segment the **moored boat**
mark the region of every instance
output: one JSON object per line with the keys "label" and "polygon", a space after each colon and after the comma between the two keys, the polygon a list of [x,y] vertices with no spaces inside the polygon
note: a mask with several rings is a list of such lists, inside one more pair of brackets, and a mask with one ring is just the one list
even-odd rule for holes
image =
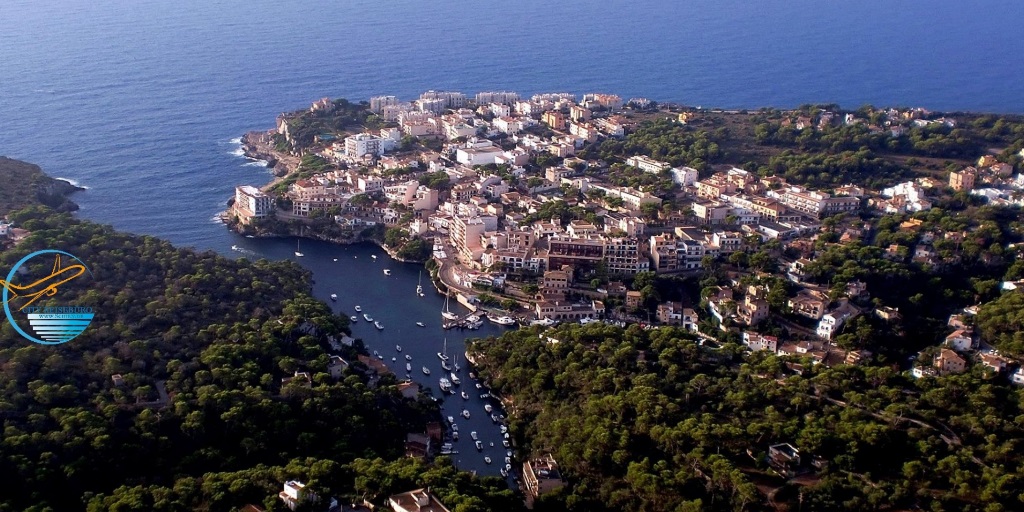
{"label": "moored boat", "polygon": [[426,366],[423,366],[422,369],[423,374],[426,375],[430,375],[431,372],[430,371]]}
{"label": "moored boat", "polygon": [[364,313],[363,316],[364,320],[368,322],[373,322],[373,318],[369,315],[366,313]]}
{"label": "moored boat", "polygon": [[333,294],[333,292],[330,296],[330,299],[333,301],[337,301],[337,294]]}

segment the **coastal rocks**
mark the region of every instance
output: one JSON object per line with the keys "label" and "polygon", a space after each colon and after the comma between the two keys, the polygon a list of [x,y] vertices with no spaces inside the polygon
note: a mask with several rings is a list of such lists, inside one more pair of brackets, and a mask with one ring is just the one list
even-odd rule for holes
{"label": "coastal rocks", "polygon": [[25,162],[4,157],[0,157],[0,183],[4,184],[3,190],[0,194],[0,211],[7,211],[24,207],[36,203],[40,203],[61,212],[70,212],[78,210],[78,205],[66,197],[75,192],[86,189],[75,185],[66,180],[53,178],[45,174],[39,166]]}

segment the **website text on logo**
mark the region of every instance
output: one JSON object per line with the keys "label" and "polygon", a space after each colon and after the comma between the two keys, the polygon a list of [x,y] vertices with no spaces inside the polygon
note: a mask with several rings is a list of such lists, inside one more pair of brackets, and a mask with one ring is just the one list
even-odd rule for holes
{"label": "website text on logo", "polygon": [[[91,307],[68,306],[34,305],[40,299],[56,296],[62,286],[84,275],[91,272],[79,258],[65,251],[49,249],[34,252],[19,260],[0,284],[2,288],[2,301],[7,320],[20,335],[36,343],[50,345],[64,343],[73,339],[82,333],[90,324],[95,315]],[[34,276],[24,279],[25,283],[15,283],[23,266],[34,258],[49,255],[54,258],[52,269],[49,274],[40,277]],[[18,323],[22,316],[27,321],[32,335]],[[63,255],[74,261],[66,265],[62,263]]]}

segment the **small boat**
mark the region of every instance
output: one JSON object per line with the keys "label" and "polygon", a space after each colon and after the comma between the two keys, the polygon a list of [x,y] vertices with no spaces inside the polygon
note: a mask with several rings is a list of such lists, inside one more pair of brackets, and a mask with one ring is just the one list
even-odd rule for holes
{"label": "small boat", "polygon": [[476,374],[474,372],[470,372],[469,375],[470,378],[472,379],[476,379]]}
{"label": "small boat", "polygon": [[422,322],[416,322],[416,325],[420,327],[425,327],[425,324]]}
{"label": "small boat", "polygon": [[391,271],[388,269],[384,269],[383,271],[384,275],[389,276],[391,275]]}
{"label": "small boat", "polygon": [[502,443],[505,448],[509,448],[510,446],[509,441],[506,439],[505,438],[502,442]]}
{"label": "small boat", "polygon": [[364,320],[368,322],[372,322],[374,321],[372,317],[366,313],[364,313],[363,316]]}
{"label": "small boat", "polygon": [[485,392],[486,393],[482,393],[480,396],[481,399],[486,399],[491,397],[491,395],[489,393]]}
{"label": "small boat", "polygon": [[485,455],[484,460],[486,464],[491,464],[491,458],[487,456],[486,457]]}
{"label": "small boat", "polygon": [[446,361],[449,359],[448,356],[447,356],[440,352],[437,353],[438,358],[442,360],[442,361]]}
{"label": "small boat", "polygon": [[507,472],[508,471],[511,471],[511,464],[506,464],[505,468]]}
{"label": "small boat", "polygon": [[304,255],[300,250],[300,241],[301,240],[297,239],[297,245],[296,250],[294,253],[296,257],[303,257]]}
{"label": "small boat", "polygon": [[482,389],[483,387],[480,383],[476,383],[475,385],[476,389]]}
{"label": "small boat", "polygon": [[378,351],[374,350],[373,352],[373,356],[375,357],[379,357],[380,355]]}
{"label": "small boat", "polygon": [[412,360],[412,356],[406,353],[405,358],[407,361],[411,361]]}
{"label": "small boat", "polygon": [[361,312],[362,310],[361,306],[357,305],[353,307],[356,312]]}
{"label": "small boat", "polygon": [[406,366],[406,368],[407,372],[411,372],[412,368],[411,363],[407,363]]}
{"label": "small boat", "polygon": [[462,390],[461,395],[464,400],[469,400],[469,394],[464,391],[463,392]]}
{"label": "small boat", "polygon": [[255,238],[254,235],[245,235],[246,238],[251,238],[249,239]]}
{"label": "small boat", "polygon": [[331,294],[330,297],[332,301],[337,301],[337,294]]}
{"label": "small boat", "polygon": [[491,413],[493,411],[493,407],[489,404],[485,404],[484,408],[487,413]]}
{"label": "small boat", "polygon": [[506,326],[515,324],[515,319],[509,316],[502,316],[498,317],[488,317],[490,321],[497,324]]}
{"label": "small boat", "polygon": [[392,362],[396,362],[397,360],[397,358],[396,357],[392,357]]}
{"label": "small boat", "polygon": [[506,469],[505,468],[501,468],[499,471],[503,478],[508,476],[508,473]]}
{"label": "small boat", "polygon": [[503,434],[505,440],[506,438],[506,440],[510,439],[510,435],[506,432],[507,433]]}
{"label": "small boat", "polygon": [[382,324],[378,321],[375,321],[374,323],[375,327],[379,330],[383,330],[384,328]]}
{"label": "small boat", "polygon": [[490,447],[494,447],[494,443],[492,442],[490,442],[489,445]]}
{"label": "small boat", "polygon": [[377,357],[379,358],[377,359],[384,360],[384,356],[381,354],[380,353]]}
{"label": "small boat", "polygon": [[442,376],[439,380],[439,386],[442,391],[446,392],[450,390],[451,389],[451,385],[450,381],[446,378]]}
{"label": "small boat", "polygon": [[498,423],[499,420],[497,415],[492,413],[491,416],[492,422],[497,423]]}
{"label": "small boat", "polygon": [[454,441],[458,441],[459,439],[459,435],[458,431],[454,431],[452,437]]}
{"label": "small boat", "polygon": [[396,351],[400,353],[401,351],[402,353],[402,349],[401,345],[396,345]]}
{"label": "small boat", "polygon": [[453,372],[451,373],[450,374],[450,379],[453,385],[458,386],[461,382],[457,375]]}
{"label": "small boat", "polygon": [[482,451],[483,449],[483,445],[481,441],[477,441],[476,440],[475,445],[478,451]]}
{"label": "small boat", "polygon": [[505,457],[505,462],[506,464],[510,464],[511,462],[511,458],[509,457]]}
{"label": "small boat", "polygon": [[421,368],[424,375],[430,375],[430,369],[425,366]]}
{"label": "small boat", "polygon": [[339,260],[336,258],[334,258],[333,261],[336,262]]}
{"label": "small boat", "polygon": [[470,434],[472,439],[475,441],[478,440],[478,435],[476,431],[472,431]]}
{"label": "small boat", "polygon": [[371,255],[372,260],[373,259],[377,259],[377,256],[375,255]]}
{"label": "small boat", "polygon": [[507,450],[506,453],[506,457],[512,458],[513,454],[511,450]]}
{"label": "small boat", "polygon": [[459,430],[458,425],[454,423],[452,423],[451,427],[453,432],[458,432]]}
{"label": "small boat", "polygon": [[454,417],[452,416],[447,416],[447,419],[450,424],[454,424]]}
{"label": "small boat", "polygon": [[416,290],[417,295],[422,296],[423,296],[423,288],[421,283],[422,279],[422,271],[420,271],[419,276],[419,280],[417,285]]}
{"label": "small boat", "polygon": [[500,425],[500,429],[502,434],[507,433],[507,427],[504,425]]}
{"label": "small boat", "polygon": [[350,317],[350,320],[353,322],[358,322],[358,319],[359,317],[355,315],[354,315]]}
{"label": "small boat", "polygon": [[455,360],[453,364],[454,370],[455,372],[459,372],[461,369],[458,363],[459,360],[458,355],[457,353],[456,356]]}
{"label": "small boat", "polygon": [[451,371],[452,369],[450,365],[445,361],[442,361],[441,364],[442,369],[443,369],[446,371]]}
{"label": "small boat", "polygon": [[465,409],[462,412],[462,416],[467,419],[469,419],[471,415],[470,411],[469,411]]}

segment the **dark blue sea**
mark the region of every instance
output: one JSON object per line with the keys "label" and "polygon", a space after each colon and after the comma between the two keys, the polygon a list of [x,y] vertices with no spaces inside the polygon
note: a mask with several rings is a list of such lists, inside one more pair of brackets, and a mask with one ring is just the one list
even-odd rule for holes
{"label": "dark blue sea", "polygon": [[[706,107],[750,108],[833,101],[849,108],[869,104],[1012,113],[1024,113],[1024,7],[1011,0],[864,0],[856,2],[706,0],[509,2],[244,0],[3,0],[0,9],[0,154],[37,163],[53,176],[65,177],[89,188],[75,196],[83,217],[129,231],[161,236],[176,243],[238,256],[232,245],[271,258],[291,258],[292,240],[256,241],[235,236],[214,220],[237,184],[262,184],[270,178],[264,167],[239,156],[238,137],[248,130],[270,128],[277,113],[303,108],[323,96],[363,100],[380,93],[411,99],[426,89],[479,90],[508,89],[527,95],[540,92],[607,92]],[[437,324],[441,297],[414,297],[417,269],[367,258],[370,247],[337,248],[310,242],[303,263],[314,270],[317,295],[340,294],[338,307],[347,310],[359,302],[387,325],[382,334],[362,323],[355,331],[381,352],[401,342],[423,360],[441,349],[443,334],[435,325],[419,331],[411,322],[418,318]],[[464,440],[465,466],[485,470],[478,454]],[[475,394],[472,423],[487,427]],[[401,269],[387,282],[378,269],[382,264]],[[461,349],[461,335],[451,334],[452,353]],[[458,414],[463,404],[445,404],[446,412]]]}

